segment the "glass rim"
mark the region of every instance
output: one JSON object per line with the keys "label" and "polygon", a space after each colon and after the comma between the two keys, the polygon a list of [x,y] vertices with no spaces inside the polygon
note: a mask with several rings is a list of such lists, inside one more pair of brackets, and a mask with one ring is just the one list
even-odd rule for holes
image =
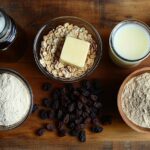
{"label": "glass rim", "polygon": [[[34,40],[33,48],[33,52],[36,63],[38,67],[44,75],[50,79],[53,79],[60,82],[67,83],[71,83],[79,81],[85,77],[86,77],[92,73],[97,67],[98,66],[100,61],[102,57],[102,40],[100,35],[93,25],[83,19],[79,18],[80,17],[70,16],[63,16],[55,18],[54,18],[49,21],[41,27],[36,35],[36,36]],[[41,34],[44,30],[47,27],[52,23],[56,21],[62,20],[64,19],[72,19],[70,20],[74,19],[80,21],[85,24],[89,26],[94,32],[95,33],[98,40],[98,41],[97,45],[98,44],[100,48],[98,50],[100,51],[100,55],[97,56],[99,57],[93,66],[88,70],[80,76],[79,77],[75,77],[71,79],[72,78],[65,78],[55,77],[51,74],[46,71],[46,70],[39,62],[37,51],[37,48],[36,48],[38,40]],[[95,59],[96,61],[96,58]]]}
{"label": "glass rim", "polygon": [[0,131],[7,131],[13,129],[14,129],[21,126],[27,119],[31,113],[32,112],[33,102],[33,94],[32,89],[28,82],[21,74],[14,70],[9,68],[0,68],[0,74],[3,73],[9,73],[19,79],[26,87],[29,93],[30,100],[30,104],[29,109],[26,115],[19,121],[14,124],[7,126],[0,125]]}
{"label": "glass rim", "polygon": [[113,43],[113,39],[114,35],[119,28],[127,24],[134,23],[132,24],[137,24],[141,26],[148,32],[150,38],[150,31],[149,26],[145,23],[139,20],[135,19],[130,19],[122,21],[115,26],[112,31],[109,38],[109,45],[112,50],[115,54],[115,55],[124,61],[129,62],[138,62],[143,60],[149,56],[150,52],[150,46],[149,49],[145,56],[141,57],[142,58],[132,60],[130,59],[125,58],[118,54],[115,49]]}

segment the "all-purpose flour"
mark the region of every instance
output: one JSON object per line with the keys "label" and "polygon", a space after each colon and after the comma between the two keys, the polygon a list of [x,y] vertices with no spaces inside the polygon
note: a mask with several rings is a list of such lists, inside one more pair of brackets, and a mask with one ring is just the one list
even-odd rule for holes
{"label": "all-purpose flour", "polygon": [[150,73],[145,73],[143,74],[138,76],[131,79],[125,86],[124,90],[122,94],[122,107],[124,112],[131,121],[138,125],[142,127],[145,127],[150,128]]}
{"label": "all-purpose flour", "polygon": [[12,125],[22,120],[27,114],[29,110],[30,106],[30,97],[29,92],[24,84],[16,77],[10,74],[4,73],[2,74],[0,74],[0,125],[7,126]]}

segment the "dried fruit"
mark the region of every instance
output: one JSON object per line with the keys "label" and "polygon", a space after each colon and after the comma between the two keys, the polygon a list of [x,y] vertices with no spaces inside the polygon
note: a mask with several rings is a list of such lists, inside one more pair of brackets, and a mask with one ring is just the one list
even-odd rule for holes
{"label": "dried fruit", "polygon": [[38,136],[42,136],[46,130],[43,128],[39,128],[41,129],[38,129],[36,133]]}
{"label": "dried fruit", "polygon": [[52,124],[47,124],[46,127],[47,130],[50,131],[54,131],[55,128],[54,127]]}
{"label": "dried fruit", "polygon": [[58,120],[61,120],[63,116],[63,114],[62,110],[58,110],[57,117]]}
{"label": "dried fruit", "polygon": [[73,103],[68,106],[68,111],[70,112],[74,111],[75,107],[75,103]]}
{"label": "dried fruit", "polygon": [[74,129],[75,127],[75,123],[71,122],[69,123],[68,123],[67,127],[70,129]]}
{"label": "dried fruit", "polygon": [[103,131],[103,128],[99,126],[93,126],[92,128],[91,126],[91,131],[95,133],[98,133]]}
{"label": "dried fruit", "polygon": [[90,89],[91,88],[91,84],[90,81],[86,80],[84,80],[81,82],[81,86],[86,89]]}
{"label": "dried fruit", "polygon": [[54,119],[55,117],[55,112],[53,110],[49,110],[47,113],[49,119]]}
{"label": "dried fruit", "polygon": [[91,95],[91,100],[96,101],[97,101],[98,97],[99,96],[93,95]]}
{"label": "dried fruit", "polygon": [[58,135],[59,137],[63,137],[66,136],[66,130],[63,129],[58,131]]}
{"label": "dried fruit", "polygon": [[46,112],[43,108],[42,111],[41,109],[39,115],[42,120],[48,119],[48,115],[47,110]]}
{"label": "dried fruit", "polygon": [[42,89],[45,91],[49,91],[51,88],[52,87],[50,83],[45,83],[42,85]]}
{"label": "dried fruit", "polygon": [[79,130],[70,130],[69,134],[72,136],[78,136],[79,134]]}
{"label": "dried fruit", "polygon": [[[86,135],[84,130],[86,126],[91,123],[92,127],[90,128],[92,132],[96,133],[100,132],[104,129],[100,126],[100,123],[105,124],[111,123],[111,117],[108,115],[102,116],[102,108],[101,99],[100,95],[95,94],[95,92],[93,89],[100,91],[97,85],[93,85],[90,81],[84,80],[81,85],[80,87],[76,88],[71,84],[65,84],[65,86],[61,88],[57,88],[57,89],[53,91],[51,101],[47,98],[42,99],[42,104],[47,107],[44,109],[40,110],[39,114],[41,119],[52,119],[56,122],[55,123],[54,125],[50,123],[46,124],[45,129],[49,131],[51,131],[55,130],[55,126],[59,136],[61,137],[66,136],[67,132],[72,136],[77,136],[81,142],[85,142],[86,140]],[[44,130],[39,131],[40,136],[41,135],[43,134]]]}
{"label": "dried fruit", "polygon": [[50,103],[51,104],[49,99],[48,98],[44,98],[42,101],[42,105],[46,107],[50,107]]}
{"label": "dried fruit", "polygon": [[38,105],[36,104],[34,104],[32,108],[32,113],[33,113],[38,109]]}
{"label": "dried fruit", "polygon": [[85,142],[86,140],[86,135],[84,130],[83,130],[81,131],[80,131],[79,135],[79,139],[81,142]]}
{"label": "dried fruit", "polygon": [[69,117],[70,119],[69,114],[66,114],[66,115],[63,120],[63,121],[66,125],[69,121]]}

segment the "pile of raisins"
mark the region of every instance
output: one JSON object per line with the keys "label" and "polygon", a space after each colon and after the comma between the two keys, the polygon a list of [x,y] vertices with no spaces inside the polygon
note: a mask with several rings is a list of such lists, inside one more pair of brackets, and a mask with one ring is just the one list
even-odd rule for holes
{"label": "pile of raisins", "polygon": [[[91,132],[96,133],[102,132],[103,130],[101,124],[110,124],[111,122],[111,117],[109,116],[102,116],[102,105],[101,101],[102,97],[102,89],[101,85],[98,80],[94,80],[90,81],[86,80],[83,80],[80,85],[81,86],[76,87],[69,83],[64,85],[63,87],[56,89],[52,92],[51,98],[45,98],[42,100],[42,104],[45,108],[44,109],[40,109],[39,113],[39,117],[43,120],[47,119],[54,120],[55,124],[54,125],[50,123],[41,128],[36,132],[39,136],[43,135],[46,130],[51,131],[57,131],[58,135],[58,136],[63,137],[68,134],[77,137],[81,142],[85,142],[86,140],[86,135],[85,128],[88,127],[90,128]],[[47,83],[43,85],[43,90],[47,91],[50,89],[51,85]],[[35,104],[33,108],[33,112],[38,108]]]}

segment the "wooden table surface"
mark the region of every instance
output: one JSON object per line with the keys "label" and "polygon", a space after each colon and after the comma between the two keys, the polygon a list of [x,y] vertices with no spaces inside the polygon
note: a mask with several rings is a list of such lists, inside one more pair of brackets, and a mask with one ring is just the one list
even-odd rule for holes
{"label": "wooden table surface", "polygon": [[98,150],[102,149],[107,150],[129,150],[133,149],[138,150],[150,150],[150,135],[138,133],[129,128],[122,120],[118,112],[116,102],[116,97],[119,86],[127,75],[133,71],[139,68],[150,66],[150,57],[136,68],[128,69],[122,69],[114,65],[110,60],[108,56],[108,48],[109,50],[108,41],[109,35],[113,27],[119,22],[125,19],[137,18],[143,21],[150,25],[150,0],[0,0],[0,7],[4,9],[9,15],[13,17],[16,22],[24,31],[26,35],[22,37],[23,39],[20,44],[19,52],[23,52],[24,47],[26,44],[27,48],[21,59],[12,59],[16,57],[15,53],[11,56],[12,62],[10,62],[10,57],[0,57],[0,67],[5,67],[14,69],[23,75],[29,82],[32,88],[35,102],[40,104],[43,97],[47,94],[40,89],[43,82],[47,81],[51,82],[54,86],[59,84],[55,81],[48,80],[38,69],[34,61],[33,54],[33,40],[39,28],[50,19],[60,16],[69,15],[81,17],[94,25],[101,35],[103,40],[103,58],[98,68],[89,78],[99,78],[104,86],[105,92],[105,97],[104,108],[107,113],[111,113],[113,116],[113,124],[104,127],[104,132],[100,134],[93,134],[87,131],[87,143],[80,143],[74,138],[67,136],[63,138],[59,138],[53,133],[47,133],[42,137],[37,137],[34,133],[36,129],[40,127],[42,123],[38,118],[36,113],[29,117],[29,119],[20,127],[11,131],[4,132],[0,132],[0,149],[4,150],[10,149],[19,150],[23,149],[56,150]]}

